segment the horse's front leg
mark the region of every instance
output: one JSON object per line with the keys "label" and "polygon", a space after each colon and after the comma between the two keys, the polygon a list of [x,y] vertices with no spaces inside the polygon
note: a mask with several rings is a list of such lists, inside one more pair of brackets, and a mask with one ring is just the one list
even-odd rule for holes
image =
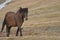
{"label": "horse's front leg", "polygon": [[7,34],[6,34],[8,38],[9,36],[11,27],[7,26],[6,29]]}
{"label": "horse's front leg", "polygon": [[20,36],[22,36],[22,28],[20,27],[18,27],[16,34],[16,36],[18,36],[18,32],[20,32]]}
{"label": "horse's front leg", "polygon": [[16,36],[18,36],[18,32],[20,32],[20,36],[22,36],[22,28],[21,27],[23,23],[22,21],[17,21],[18,30],[17,28]]}
{"label": "horse's front leg", "polygon": [[18,36],[19,26],[16,33],[16,36]]}
{"label": "horse's front leg", "polygon": [[22,28],[20,27],[19,26],[20,36],[22,36]]}

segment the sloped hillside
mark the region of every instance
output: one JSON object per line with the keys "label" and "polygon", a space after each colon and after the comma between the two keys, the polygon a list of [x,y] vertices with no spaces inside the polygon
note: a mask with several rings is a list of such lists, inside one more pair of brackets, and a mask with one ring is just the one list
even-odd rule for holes
{"label": "sloped hillside", "polygon": [[6,0],[0,0],[0,4],[4,2]]}
{"label": "sloped hillside", "polygon": [[[4,17],[7,11],[8,12],[8,11],[13,11],[16,12],[19,9],[19,7],[26,7],[29,8],[29,16],[28,16],[29,17],[29,20],[28,21],[25,21],[22,27],[23,27],[23,37],[20,38],[19,36],[15,38],[15,37],[14,38],[5,38],[6,40],[11,39],[11,40],[15,40],[18,39],[18,40],[21,39],[21,40],[55,40],[55,39],[57,40],[60,39],[59,35],[60,36],[60,0],[12,0],[12,2],[10,2],[9,4],[7,4],[7,6],[1,10],[0,10],[0,27],[3,21]],[[10,37],[13,37],[15,34],[17,28],[13,28],[11,29],[11,34],[10,34]],[[3,37],[5,36],[6,37],[5,33],[6,34],[6,32],[5,31],[3,33],[0,33],[0,36]],[[0,29],[1,29],[1,28]],[[4,29],[5,30],[5,29]],[[1,39],[2,39],[2,38]]]}

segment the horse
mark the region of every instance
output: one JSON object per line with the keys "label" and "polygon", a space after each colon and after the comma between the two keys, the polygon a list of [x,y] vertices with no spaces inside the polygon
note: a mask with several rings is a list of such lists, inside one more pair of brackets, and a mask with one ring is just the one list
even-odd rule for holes
{"label": "horse", "polygon": [[1,33],[3,31],[5,24],[6,26],[6,36],[9,37],[11,27],[18,27],[16,34],[16,36],[18,36],[18,32],[20,32],[20,36],[22,36],[22,28],[21,27],[24,22],[24,18],[26,20],[28,20],[28,8],[24,8],[20,7],[18,11],[16,13],[14,12],[7,12],[4,19],[2,26]]}

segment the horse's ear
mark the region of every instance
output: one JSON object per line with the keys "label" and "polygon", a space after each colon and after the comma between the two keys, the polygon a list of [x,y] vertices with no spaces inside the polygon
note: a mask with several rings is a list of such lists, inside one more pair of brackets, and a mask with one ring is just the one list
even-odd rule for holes
{"label": "horse's ear", "polygon": [[19,8],[22,9],[22,7]]}

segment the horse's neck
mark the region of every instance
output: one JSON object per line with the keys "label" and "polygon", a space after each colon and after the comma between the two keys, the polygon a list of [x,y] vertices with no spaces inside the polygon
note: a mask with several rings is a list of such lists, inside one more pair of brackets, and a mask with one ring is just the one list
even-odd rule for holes
{"label": "horse's neck", "polygon": [[17,10],[16,15],[19,16],[24,19],[23,14],[18,11]]}
{"label": "horse's neck", "polygon": [[19,15],[21,13],[17,11],[16,14],[17,15]]}
{"label": "horse's neck", "polygon": [[22,17],[22,13],[18,12],[16,12],[16,16],[18,17]]}

